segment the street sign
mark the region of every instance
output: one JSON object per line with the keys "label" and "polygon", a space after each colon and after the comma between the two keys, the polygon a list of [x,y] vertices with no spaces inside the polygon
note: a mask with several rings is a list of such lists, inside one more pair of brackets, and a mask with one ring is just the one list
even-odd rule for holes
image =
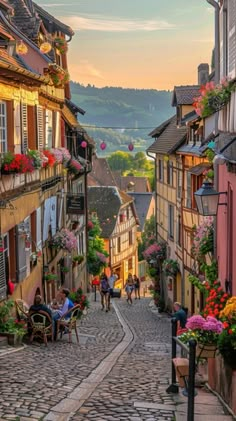
{"label": "street sign", "polygon": [[83,194],[67,194],[67,202],[66,200],[67,206],[67,214],[84,214],[85,206],[85,199]]}

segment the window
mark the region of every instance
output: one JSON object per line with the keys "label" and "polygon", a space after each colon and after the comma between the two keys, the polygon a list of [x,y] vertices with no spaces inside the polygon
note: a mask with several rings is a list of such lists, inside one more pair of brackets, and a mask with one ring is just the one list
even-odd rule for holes
{"label": "window", "polygon": [[129,220],[129,215],[130,217],[129,212],[129,206],[126,211],[127,221]]}
{"label": "window", "polygon": [[6,282],[5,263],[5,255],[4,250],[5,252],[4,242],[4,238],[2,237],[0,237],[0,299],[2,299],[6,298],[7,291]]}
{"label": "window", "polygon": [[46,110],[45,115],[45,147],[48,148],[52,148],[52,131],[53,123],[52,118],[53,120],[53,114],[51,110]]}
{"label": "window", "polygon": [[129,231],[129,245],[130,247],[133,243],[133,235],[132,231],[133,230]]}
{"label": "window", "polygon": [[173,162],[169,161],[167,163],[167,184],[171,185],[172,187],[173,185]]}
{"label": "window", "polygon": [[119,236],[117,239],[117,253],[120,253],[121,251],[121,239]]}
{"label": "window", "polygon": [[128,261],[128,271],[131,271],[133,268],[133,260],[131,257]]}
{"label": "window", "polygon": [[168,233],[170,238],[173,239],[174,239],[174,206],[172,205],[168,205]]}
{"label": "window", "polygon": [[180,199],[181,199],[182,193],[181,195],[182,191],[182,175],[181,170],[182,169],[178,168],[177,173],[177,198]]}
{"label": "window", "polygon": [[21,103],[21,147],[22,153],[26,153],[26,152],[28,148],[28,109],[27,104],[23,103]]}
{"label": "window", "polygon": [[186,200],[186,206],[187,208],[191,208],[192,201],[191,198],[191,174],[189,173],[187,173],[187,186],[186,197],[187,195]]}
{"label": "window", "polygon": [[6,152],[8,148],[7,143],[7,113],[6,102],[2,101],[0,101],[0,151],[1,153],[5,153]]}
{"label": "window", "polygon": [[181,247],[182,245],[182,230],[181,215],[178,215],[177,222],[177,245]]}
{"label": "window", "polygon": [[163,161],[159,159],[158,162],[159,178],[160,181],[164,181],[164,174]]}

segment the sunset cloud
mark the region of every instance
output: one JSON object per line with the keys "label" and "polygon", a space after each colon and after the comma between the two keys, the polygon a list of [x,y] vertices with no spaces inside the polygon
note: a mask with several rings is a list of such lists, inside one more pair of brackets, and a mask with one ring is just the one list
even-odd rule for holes
{"label": "sunset cloud", "polygon": [[97,68],[86,60],[80,60],[78,64],[73,64],[70,66],[70,70],[71,78],[75,80],[79,80],[80,77],[85,77],[89,78],[91,77],[102,80],[105,79],[99,69]]}
{"label": "sunset cloud", "polygon": [[88,30],[108,32],[124,32],[147,31],[152,31],[167,30],[171,29],[176,26],[164,20],[152,19],[147,20],[143,20],[139,19],[133,20],[118,18],[117,19],[101,16],[91,16],[87,17],[77,16],[72,16],[70,17],[64,17],[64,19],[61,17],[66,24],[72,27],[74,31],[81,30]]}

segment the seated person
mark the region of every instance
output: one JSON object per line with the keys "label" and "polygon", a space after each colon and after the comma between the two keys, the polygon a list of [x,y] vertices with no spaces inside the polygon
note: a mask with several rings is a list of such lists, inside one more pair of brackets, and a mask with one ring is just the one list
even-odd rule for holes
{"label": "seated person", "polygon": [[44,304],[42,302],[42,297],[40,295],[36,295],[34,300],[34,304],[30,307],[29,312],[30,313],[32,313],[40,311],[44,311],[48,313],[50,317],[52,317],[52,313],[50,309]]}
{"label": "seated person", "polygon": [[[68,297],[70,293],[69,289],[64,288],[60,291],[60,295],[62,304],[53,306],[53,308],[57,310],[53,315],[54,327],[54,332],[55,332],[54,336],[56,339],[56,332],[57,320],[58,320],[66,313],[72,308],[74,307],[74,304]],[[66,316],[66,318],[70,318],[70,314]]]}
{"label": "seated person", "polygon": [[173,316],[177,321],[177,335],[179,330],[180,331],[181,329],[185,329],[185,327],[187,320],[187,316],[186,312],[183,308],[181,304],[177,302],[175,302],[173,307],[175,312],[173,315]]}

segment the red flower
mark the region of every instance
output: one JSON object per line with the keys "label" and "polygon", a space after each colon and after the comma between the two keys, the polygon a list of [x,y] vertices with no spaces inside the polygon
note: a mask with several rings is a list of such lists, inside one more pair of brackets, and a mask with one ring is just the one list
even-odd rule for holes
{"label": "red flower", "polygon": [[228,332],[230,335],[233,334],[233,330],[231,329],[229,329]]}

